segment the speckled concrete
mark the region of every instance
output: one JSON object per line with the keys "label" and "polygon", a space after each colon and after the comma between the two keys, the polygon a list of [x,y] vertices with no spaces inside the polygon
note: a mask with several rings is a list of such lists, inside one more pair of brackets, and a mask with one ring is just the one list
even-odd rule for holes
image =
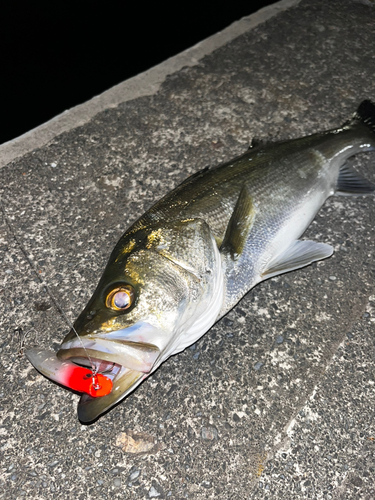
{"label": "speckled concrete", "polygon": [[[24,257],[0,213],[1,370],[0,375],[0,499],[138,499],[159,498],[224,499],[374,499],[375,458],[374,389],[375,331],[374,197],[359,198],[335,197],[327,202],[304,236],[334,245],[334,257],[304,269],[272,279],[257,286],[195,345],[169,361],[123,402],[92,426],[82,426],[75,417],[78,397],[42,378],[21,354],[18,328],[24,329],[27,346],[57,347],[68,329]],[[25,155],[0,169],[1,200],[12,228],[70,318],[74,320],[90,296],[114,244],[129,224],[156,200],[197,169],[222,162],[244,151],[251,138],[288,139],[342,124],[363,98],[375,98],[375,7],[369,2],[306,0],[222,46],[194,66],[181,69],[168,77],[155,94],[134,99],[97,114],[87,123],[55,137],[50,143]],[[367,153],[353,160],[356,169],[375,182],[375,154]],[[134,454],[134,442],[143,453]]]}

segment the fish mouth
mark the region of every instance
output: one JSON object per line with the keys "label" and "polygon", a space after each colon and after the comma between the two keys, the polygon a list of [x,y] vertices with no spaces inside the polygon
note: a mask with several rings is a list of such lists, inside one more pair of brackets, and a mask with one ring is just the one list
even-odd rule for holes
{"label": "fish mouth", "polygon": [[[61,349],[57,352],[35,348],[28,350],[25,354],[33,366],[41,373],[51,380],[74,391],[82,393],[78,406],[78,418],[83,423],[91,423],[125,397],[132,391],[146,378],[156,365],[161,352],[159,348],[153,344],[117,339],[107,339],[97,338],[93,340],[81,338],[74,341],[63,342]],[[81,379],[91,379],[97,374],[110,386],[110,390],[98,397],[93,397],[92,382],[88,380],[87,391],[83,381],[80,386]]]}
{"label": "fish mouth", "polygon": [[108,372],[111,364],[123,366],[129,369],[145,373],[150,372],[160,354],[160,349],[155,345],[142,342],[136,342],[111,339],[109,340],[97,339],[93,341],[77,339],[75,342],[63,343],[60,349],[57,353],[57,358],[63,361],[69,360],[83,366],[91,367],[95,366],[96,370],[100,372],[104,370]]}

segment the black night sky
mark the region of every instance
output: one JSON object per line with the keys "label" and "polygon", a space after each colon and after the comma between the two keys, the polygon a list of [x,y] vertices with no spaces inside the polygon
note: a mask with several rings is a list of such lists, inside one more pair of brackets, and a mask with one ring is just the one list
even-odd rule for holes
{"label": "black night sky", "polygon": [[227,2],[224,9],[215,2],[202,2],[201,7],[182,2],[166,4],[158,2],[147,4],[141,2],[128,8],[129,2],[89,2],[81,0],[74,2],[12,2],[0,8],[0,66],[1,70],[0,87],[1,109],[0,144],[16,137],[41,124],[67,109],[82,103],[121,82],[151,67],[180,52],[228,26],[233,22],[274,2],[265,0]]}

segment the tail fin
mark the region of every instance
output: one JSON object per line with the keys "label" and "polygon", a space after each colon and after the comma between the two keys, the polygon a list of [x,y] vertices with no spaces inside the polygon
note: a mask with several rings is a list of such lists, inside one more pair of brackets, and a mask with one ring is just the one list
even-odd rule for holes
{"label": "tail fin", "polygon": [[351,125],[354,122],[359,121],[366,126],[371,130],[371,132],[375,134],[375,104],[368,100],[364,100],[359,106],[356,112],[353,116],[352,120],[350,120]]}

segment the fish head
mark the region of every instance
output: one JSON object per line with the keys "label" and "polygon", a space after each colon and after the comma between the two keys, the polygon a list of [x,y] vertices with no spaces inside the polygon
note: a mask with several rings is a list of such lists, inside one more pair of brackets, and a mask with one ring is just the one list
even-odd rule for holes
{"label": "fish head", "polygon": [[[74,323],[74,327],[64,339],[56,356],[61,364],[71,363],[88,368],[95,367],[95,371],[104,374],[112,380],[113,388],[110,394],[97,398],[83,393],[78,409],[79,419],[84,422],[92,421],[123,398],[139,384],[169,356],[194,342],[196,338],[186,339],[190,332],[195,332],[194,324],[201,322],[212,303],[217,287],[217,272],[221,265],[216,243],[207,224],[201,218],[182,221],[174,221],[160,226],[152,225],[125,233],[114,249],[97,287],[85,308]],[[48,376],[44,360],[45,354],[32,355],[27,355],[37,369]],[[220,309],[210,315],[215,319]]]}

